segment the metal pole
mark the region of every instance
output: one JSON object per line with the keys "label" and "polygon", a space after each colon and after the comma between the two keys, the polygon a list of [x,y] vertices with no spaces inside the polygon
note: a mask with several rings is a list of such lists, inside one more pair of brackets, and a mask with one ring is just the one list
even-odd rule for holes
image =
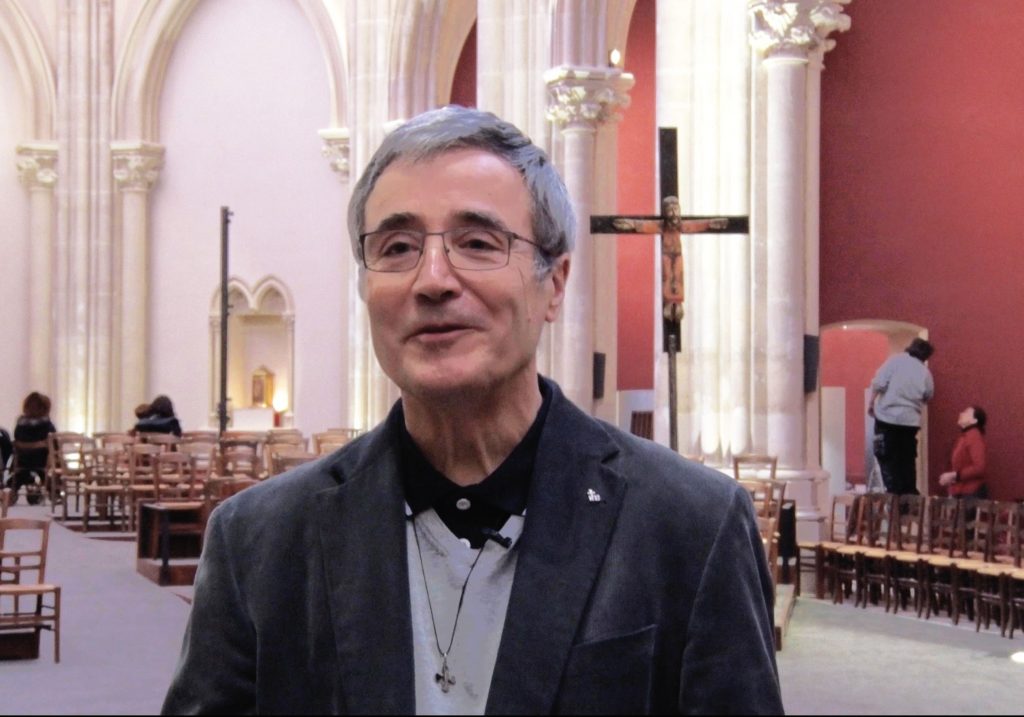
{"label": "metal pole", "polygon": [[227,425],[227,365],[229,308],[228,304],[229,290],[228,254],[229,242],[229,234],[228,230],[232,213],[228,207],[222,205],[221,210],[221,300],[220,323],[220,385],[218,409],[219,427],[219,433],[223,435]]}
{"label": "metal pole", "polygon": [[677,338],[675,334],[670,334],[668,340],[669,404],[669,434],[670,448],[678,453],[677,379],[676,357],[678,351]]}

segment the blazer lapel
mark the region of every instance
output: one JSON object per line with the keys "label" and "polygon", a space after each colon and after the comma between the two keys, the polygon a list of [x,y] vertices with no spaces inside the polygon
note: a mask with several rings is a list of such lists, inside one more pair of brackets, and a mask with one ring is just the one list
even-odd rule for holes
{"label": "blazer lapel", "polygon": [[620,475],[604,464],[618,449],[597,423],[570,404],[554,386],[555,394],[538,450],[523,535],[516,548],[520,550],[506,619],[487,704],[487,713],[550,713],[554,707],[562,674],[589,596],[600,569],[627,486]]}
{"label": "blazer lapel", "polygon": [[322,550],[330,614],[338,654],[340,686],[346,711],[353,713],[412,713],[415,708],[411,620],[408,579],[404,501],[398,470],[395,441],[385,425],[374,438],[376,444],[367,448],[370,458],[350,467],[342,459],[332,468],[341,485],[317,494],[316,513]]}

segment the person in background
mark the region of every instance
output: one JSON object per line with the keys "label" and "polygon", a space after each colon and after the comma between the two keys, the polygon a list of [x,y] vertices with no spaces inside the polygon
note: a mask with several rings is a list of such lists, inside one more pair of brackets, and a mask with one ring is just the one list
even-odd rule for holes
{"label": "person in background", "polygon": [[871,384],[873,392],[867,413],[875,419],[874,453],[878,460],[886,490],[894,494],[917,494],[916,479],[917,435],[920,428],[923,408],[934,394],[933,378],[925,363],[934,352],[933,346],[925,339],[915,338],[904,352],[889,357],[878,370]]}
{"label": "person in background", "polygon": [[958,415],[958,422],[961,432],[952,451],[950,461],[950,470],[939,475],[939,484],[948,488],[949,495],[956,497],[967,497],[988,498],[988,491],[985,481],[986,459],[985,428],[987,421],[987,413],[979,406],[969,406]]}
{"label": "person in background", "polygon": [[[179,437],[183,434],[180,424],[175,415],[172,402],[166,395],[159,395],[150,403],[146,412],[136,423],[132,430],[132,434],[145,433],[157,433],[172,434]],[[142,405],[136,408],[136,414],[146,406]]]}
{"label": "person in background", "polygon": [[15,469],[11,477],[9,486],[13,491],[12,502],[16,501],[18,490],[25,485],[27,501],[32,504],[40,502],[49,452],[47,441],[50,433],[57,432],[50,418],[51,401],[48,397],[38,392],[31,392],[23,401],[22,414],[17,420],[14,435]]}

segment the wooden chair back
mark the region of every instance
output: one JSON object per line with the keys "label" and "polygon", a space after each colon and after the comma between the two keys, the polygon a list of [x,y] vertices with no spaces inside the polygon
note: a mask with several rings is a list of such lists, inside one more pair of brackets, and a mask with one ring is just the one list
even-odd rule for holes
{"label": "wooden chair back", "polygon": [[894,501],[892,521],[893,528],[890,549],[902,551],[921,552],[924,537],[925,507],[926,500],[923,496],[911,494],[898,495]]}
{"label": "wooden chair back", "polygon": [[154,457],[153,470],[154,497],[156,501],[161,502],[171,500],[194,500],[202,495],[201,487],[197,486],[196,473],[192,456],[177,452],[166,452],[158,454]]}
{"label": "wooden chair back", "polygon": [[644,438],[653,439],[654,430],[653,419],[653,411],[633,411],[630,416],[630,432],[634,435]]}
{"label": "wooden chair back", "polygon": [[[54,637],[54,661],[60,663],[60,609],[61,587],[56,585],[45,583],[45,573],[50,521],[44,520],[17,518],[0,518],[0,631],[23,632],[27,630],[52,630]],[[35,572],[35,580],[28,579],[28,574]]]}
{"label": "wooden chair back", "polygon": [[193,459],[193,470],[195,471],[197,480],[206,480],[217,472],[217,444],[213,442],[189,441],[178,444],[178,453],[189,456]]}
{"label": "wooden chair back", "polygon": [[173,434],[150,432],[140,432],[137,437],[140,441],[148,444],[160,446],[165,451],[172,451],[180,444],[181,440],[179,437]]}
{"label": "wooden chair back", "polygon": [[963,557],[980,560],[984,560],[989,553],[990,540],[993,518],[994,501],[988,499],[972,498],[960,498],[961,503],[957,552]]}
{"label": "wooden chair back", "polygon": [[45,519],[13,518],[13,517],[0,519],[0,585],[7,584],[41,583],[45,582],[46,561],[51,520]]}
{"label": "wooden chair back", "polygon": [[182,432],[181,441],[182,444],[193,443],[217,443],[219,439],[218,431],[214,430],[191,430]]}
{"label": "wooden chair back", "polygon": [[223,477],[246,477],[258,480],[261,470],[261,463],[254,448],[243,445],[237,445],[220,450],[220,467],[218,474]]}
{"label": "wooden chair back", "polygon": [[272,475],[278,475],[300,465],[318,459],[317,454],[305,451],[294,451],[279,453],[275,455]]}
{"label": "wooden chair back", "polygon": [[733,474],[736,479],[760,478],[772,480],[776,479],[777,457],[771,455],[746,453],[748,454],[738,454],[733,457]]}
{"label": "wooden chair back", "polygon": [[774,481],[762,479],[739,479],[739,483],[751,496],[757,515],[761,517],[779,519],[782,503],[785,498],[785,490],[787,485],[785,481]]}
{"label": "wooden chair back", "polygon": [[862,516],[863,520],[861,532],[861,545],[889,550],[891,548],[894,525],[894,508],[895,496],[887,493],[870,493],[864,496],[865,509]]}
{"label": "wooden chair back", "polygon": [[922,552],[941,556],[952,557],[958,543],[959,531],[961,500],[951,497],[932,496],[927,499],[926,508],[926,543],[922,548]]}
{"label": "wooden chair back", "polygon": [[10,503],[12,491],[10,488],[2,488],[0,491],[0,519],[7,517],[8,510]]}
{"label": "wooden chair back", "polygon": [[826,533],[829,541],[835,543],[844,542],[847,534],[847,529],[854,521],[854,508],[857,496],[851,493],[843,493],[832,496],[830,514],[828,523],[826,527]]}

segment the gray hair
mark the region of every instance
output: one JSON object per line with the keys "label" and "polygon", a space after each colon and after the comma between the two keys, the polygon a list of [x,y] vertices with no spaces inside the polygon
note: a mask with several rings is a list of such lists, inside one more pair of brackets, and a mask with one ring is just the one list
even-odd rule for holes
{"label": "gray hair", "polygon": [[454,105],[421,113],[388,134],[369,162],[353,190],[348,209],[348,227],[354,255],[362,267],[358,237],[365,229],[365,212],[368,199],[380,177],[388,166],[399,159],[417,161],[429,159],[450,151],[467,148],[483,150],[504,159],[521,174],[531,198],[533,239],[544,251],[534,251],[539,276],[551,271],[555,258],[573,249],[576,223],[572,206],[565,185],[544,151],[535,145],[516,127],[491,113]]}

